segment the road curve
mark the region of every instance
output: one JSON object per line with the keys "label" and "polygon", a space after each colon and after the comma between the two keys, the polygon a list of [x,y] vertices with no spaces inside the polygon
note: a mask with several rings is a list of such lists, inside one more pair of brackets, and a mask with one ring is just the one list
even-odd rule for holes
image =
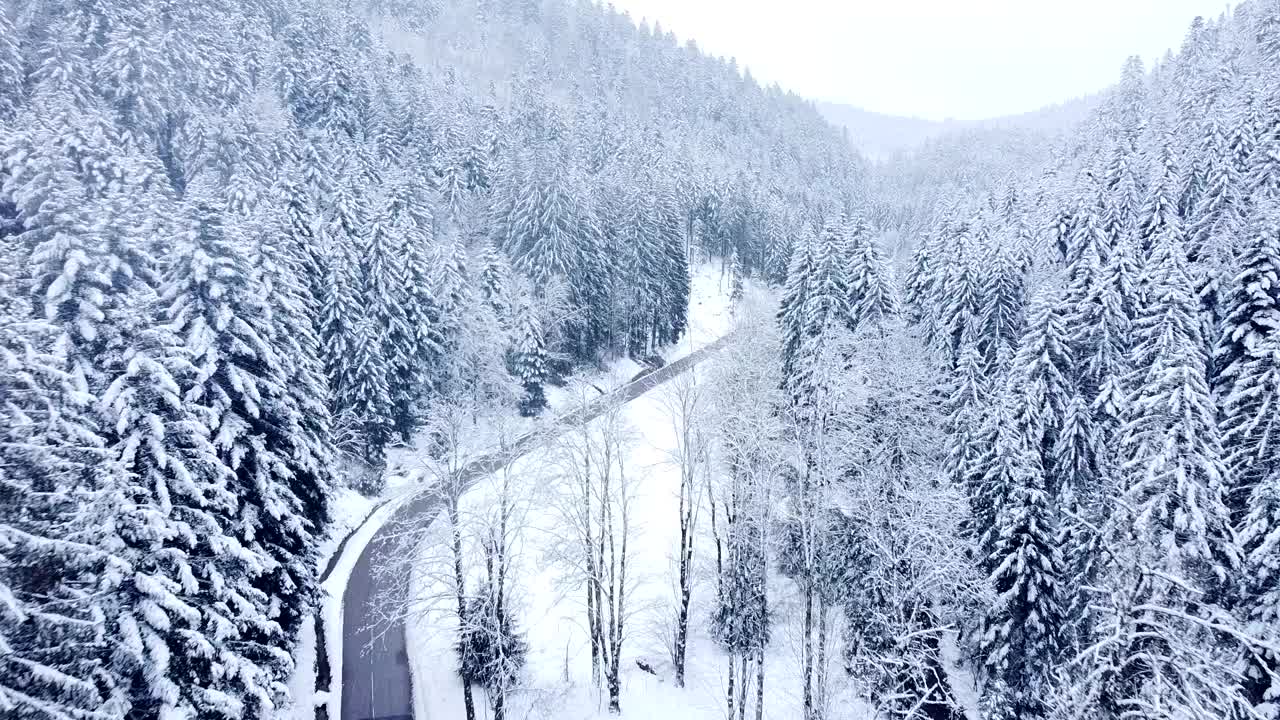
{"label": "road curve", "polygon": [[[397,541],[395,528],[411,523],[424,528],[440,509],[439,497],[425,492],[397,510],[392,518],[378,531],[356,559],[343,596],[343,643],[340,668],[334,669],[342,682],[340,720],[411,720],[414,712],[404,624],[398,620],[376,626],[372,602],[383,594],[384,575],[374,572],[374,565],[385,552],[393,551]],[[732,335],[727,335],[713,343],[648,374],[559,418],[558,424],[571,427],[590,421],[611,407],[626,403],[694,366],[724,346]],[[545,435],[530,434],[521,438],[507,451],[481,456],[461,471],[464,488],[498,470],[546,440]]]}

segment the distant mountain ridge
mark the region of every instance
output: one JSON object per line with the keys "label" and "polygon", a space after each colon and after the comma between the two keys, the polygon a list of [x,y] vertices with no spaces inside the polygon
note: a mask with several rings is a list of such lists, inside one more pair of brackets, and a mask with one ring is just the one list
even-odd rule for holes
{"label": "distant mountain ridge", "polygon": [[952,120],[938,121],[880,113],[845,104],[815,101],[818,111],[832,124],[847,130],[850,141],[859,152],[873,162],[882,163],[901,152],[913,150],[933,139],[949,132],[972,129],[1015,128],[1043,132],[1052,136],[1067,131],[1085,119],[1100,101],[1101,94],[1094,94],[1021,114],[976,121],[962,121]]}

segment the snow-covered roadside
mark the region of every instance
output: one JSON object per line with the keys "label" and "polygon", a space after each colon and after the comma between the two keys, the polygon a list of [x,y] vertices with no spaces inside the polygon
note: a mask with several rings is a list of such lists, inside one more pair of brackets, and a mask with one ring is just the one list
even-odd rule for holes
{"label": "snow-covered roadside", "polygon": [[[418,493],[432,474],[428,438],[419,435],[412,443],[388,449],[387,484],[380,498],[367,498],[348,488],[340,490],[333,503],[334,523],[318,554],[321,570],[329,563],[343,538],[359,527],[348,540],[322,588],[321,616],[324,620],[326,654],[332,678],[328,694],[315,692],[317,641],[313,622],[306,623],[295,656],[296,669],[289,686],[294,702],[288,717],[294,720],[313,720],[315,707],[325,703],[331,708],[340,708],[343,611],[342,597],[354,563],[372,538],[408,497]],[[518,433],[534,430],[538,424],[570,411],[585,401],[624,386],[646,368],[628,357],[614,359],[605,369],[578,373],[562,387],[547,386],[548,412],[540,419],[504,417],[487,423],[482,417],[468,437],[463,456],[476,459],[497,446],[496,428],[500,424],[509,441],[513,430]],[[705,263],[695,268],[691,278],[689,328],[679,341],[660,353],[667,363],[682,358],[726,335],[732,325],[728,275],[722,276],[719,263]]]}
{"label": "snow-covered roadside", "polygon": [[[691,280],[688,320],[688,328],[680,340],[662,352],[663,358],[668,362],[684,357],[726,335],[730,331],[732,320],[731,279],[727,269],[723,269],[720,262],[715,261],[701,264],[694,268]],[[749,288],[752,283],[751,279],[744,279],[744,288]]]}
{"label": "snow-covered roadside", "polygon": [[[478,458],[496,447],[500,431],[508,442],[512,436],[532,431],[539,425],[576,408],[583,402],[613,391],[625,385],[647,368],[628,356],[611,360],[605,368],[585,370],[568,378],[563,386],[547,385],[544,389],[548,407],[541,418],[502,417],[489,419],[480,418],[465,438],[465,447],[460,448],[461,457]],[[688,329],[680,339],[659,353],[665,362],[672,362],[708,345],[727,334],[732,322],[729,276],[722,271],[718,261],[696,265],[691,274]],[[429,451],[430,438],[420,434],[409,444],[388,449],[388,491],[393,492],[400,486],[420,486],[423,479],[431,477],[433,460]]]}
{"label": "snow-covered roadside", "polygon": [[[694,593],[685,689],[670,684],[667,646],[674,589],[674,556],[678,533],[679,469],[669,461],[676,435],[666,408],[671,385],[664,385],[629,403],[622,412],[633,434],[625,466],[638,477],[631,515],[635,520],[628,567],[635,581],[622,668],[622,717],[644,718],[659,716],[676,720],[718,720],[724,716],[724,694],[727,659],[708,631],[714,591],[714,555],[707,515],[700,522],[696,561],[700,582]],[[556,506],[566,480],[551,453],[529,455],[512,463],[511,472],[526,493],[522,497],[525,525],[512,552],[515,615],[530,647],[520,691],[512,698],[508,716],[534,718],[608,718],[607,699],[600,696],[591,678],[590,653],[580,589],[566,585],[560,546],[565,534]],[[458,717],[462,712],[462,697],[452,642],[455,630],[446,580],[433,569],[450,562],[448,546],[441,541],[428,550],[414,584],[420,598],[429,598],[432,607],[407,628],[416,717]],[[766,662],[765,717],[800,717],[802,701],[799,676],[802,606],[793,582],[774,575],[770,581],[770,603],[775,613],[774,638]],[[839,669],[839,633],[833,630],[828,717],[853,719],[871,716]],[[485,478],[463,496],[461,516],[475,518],[494,505],[498,490],[497,478]],[[470,538],[465,553],[476,558],[480,552]],[[658,670],[657,676],[639,669],[637,659]],[[705,377],[705,367],[689,371]]]}
{"label": "snow-covered roadside", "polygon": [[[326,654],[329,666],[334,673],[329,693],[317,693],[317,642],[314,619],[310,618],[305,622],[294,655],[295,669],[288,685],[292,701],[287,717],[293,720],[314,720],[316,706],[340,700],[340,663],[342,647],[342,595],[356,559],[377,531],[409,495],[392,487],[380,498],[369,498],[350,488],[340,488],[336,493],[331,506],[333,518],[329,533],[321,544],[317,558],[317,574],[322,573],[332,559],[335,565],[321,586],[322,595],[319,612],[324,621]],[[335,559],[334,554],[342,545],[342,556]],[[349,534],[350,538],[343,547],[342,542]]]}
{"label": "snow-covered roadside", "polygon": [[[676,438],[669,410],[676,379],[628,403],[621,411],[631,434],[625,465],[636,479],[628,572],[634,586],[622,665],[622,716],[637,718],[660,716],[677,720],[718,720],[723,717],[727,657],[708,632],[715,589],[715,563],[710,524],[704,512],[695,559],[697,583],[693,596],[685,688],[676,688],[670,681],[669,645],[674,598],[675,560],[678,526],[679,468],[670,461]],[[580,587],[564,569],[564,530],[558,501],[570,490],[553,448],[517,459],[510,468],[522,520],[510,554],[513,613],[529,647],[519,690],[509,699],[508,716],[532,718],[608,718],[607,701],[591,678],[590,648]],[[412,583],[422,614],[406,626],[416,717],[456,717],[462,714],[462,691],[453,644],[456,628],[446,574],[438,571],[452,562],[443,519],[433,526],[442,542],[426,544]],[[766,659],[765,717],[797,717],[803,712],[800,676],[802,605],[795,583],[773,574],[769,590],[775,620],[771,650]],[[672,347],[666,357],[672,361],[729,333],[732,321],[727,285],[721,294],[717,269],[705,267],[695,280],[689,335],[681,347]],[[828,718],[862,719],[872,715],[839,668],[839,621],[833,617]],[[461,498],[461,518],[480,523],[497,501],[500,477],[483,478]],[[717,356],[688,372],[692,378],[706,378],[710,364],[731,359],[731,353]],[[481,556],[474,534],[466,533],[463,552],[470,557]],[[605,388],[624,384],[631,375],[616,371]],[[658,671],[654,675],[639,668],[637,660]],[[477,690],[477,703],[487,706],[483,691]],[[565,403],[584,398],[566,393]]]}

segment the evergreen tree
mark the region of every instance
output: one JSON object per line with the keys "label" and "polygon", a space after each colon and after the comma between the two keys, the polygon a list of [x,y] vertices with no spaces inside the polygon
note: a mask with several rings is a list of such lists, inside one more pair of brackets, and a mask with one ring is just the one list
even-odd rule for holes
{"label": "evergreen tree", "polygon": [[851,317],[851,329],[861,327],[865,324],[881,328],[887,318],[896,313],[895,293],[889,269],[865,219],[860,215],[856,215],[845,226],[845,264],[849,287],[849,310]]}
{"label": "evergreen tree", "polygon": [[805,284],[806,294],[802,315],[803,332],[808,337],[818,336],[830,327],[843,326],[853,330],[853,317],[849,303],[850,295],[844,258],[843,222],[830,221],[824,228],[815,245],[813,261]]}
{"label": "evergreen tree", "polygon": [[1167,127],[1160,131],[1159,145],[1151,159],[1152,169],[1152,180],[1138,218],[1137,235],[1138,242],[1144,254],[1150,255],[1159,236],[1175,227],[1180,228],[1176,231],[1181,233],[1181,222],[1177,199],[1182,181],[1176,153],[1176,141]]}
{"label": "evergreen tree", "polygon": [[[278,349],[283,372],[290,380],[289,391],[301,412],[294,450],[294,461],[318,478],[317,488],[328,488],[334,484],[333,471],[331,400],[319,338],[314,330],[323,316],[310,314],[317,304],[308,289],[312,253],[298,244],[299,238],[289,230],[292,222],[287,213],[282,217],[275,217],[274,222],[257,227],[258,238],[251,243],[253,272],[252,283],[261,290],[261,296],[270,312],[268,326],[273,333],[269,341]],[[319,503],[321,498],[312,498],[310,502]]]}
{"label": "evergreen tree", "polygon": [[981,318],[982,296],[980,275],[975,267],[974,242],[966,229],[953,251],[952,261],[948,263],[945,275],[935,289],[940,306],[939,319],[939,331],[945,355],[952,365],[958,357],[961,337],[971,323],[977,322]]}
{"label": "evergreen tree", "polygon": [[1025,268],[1021,267],[1011,248],[1005,243],[1000,243],[994,249],[985,270],[981,295],[982,305],[980,312],[982,331],[980,338],[986,367],[992,374],[999,374],[1008,368],[1017,350],[1023,331],[1026,296]]}
{"label": "evergreen tree", "polygon": [[481,249],[479,277],[480,288],[485,300],[492,306],[499,318],[506,318],[510,313],[508,293],[508,271],[502,258],[492,242],[486,242]]}
{"label": "evergreen tree", "polygon": [[[1215,353],[1221,371],[1216,379],[1220,428],[1229,480],[1229,510],[1237,521],[1237,536],[1244,555],[1238,601],[1250,634],[1274,643],[1280,614],[1280,595],[1275,588],[1280,567],[1280,549],[1274,531],[1280,518],[1280,458],[1277,454],[1275,405],[1280,395],[1280,224],[1274,214],[1264,215],[1255,226],[1251,247],[1242,260],[1243,269],[1234,281],[1224,309],[1225,319]],[[1280,664],[1275,652],[1262,651],[1251,657],[1244,688],[1252,706],[1273,700],[1271,676]]]}
{"label": "evergreen tree", "polygon": [[1071,380],[1074,368],[1067,337],[1061,291],[1051,285],[1043,289],[1033,304],[1025,333],[1013,362],[1012,374],[1020,400],[1019,412],[1022,428],[1028,433],[1025,439],[1028,448],[1037,455],[1045,480],[1044,489],[1055,499],[1062,483],[1068,480],[1054,465],[1054,450],[1061,433],[1068,405],[1073,394]]}
{"label": "evergreen tree", "polygon": [[393,414],[395,410],[388,385],[389,371],[380,350],[380,332],[368,318],[361,318],[353,329],[350,363],[350,383],[336,400],[348,412],[357,434],[352,443],[362,458],[375,468],[380,467],[384,458],[385,447],[389,444],[395,427]]}
{"label": "evergreen tree", "polygon": [[528,417],[537,416],[547,405],[543,387],[546,377],[546,349],[540,320],[527,300],[522,306],[519,313],[514,358],[515,373],[523,385],[524,395],[520,402],[520,413]]}
{"label": "evergreen tree", "polygon": [[805,336],[804,308],[808,300],[809,288],[808,284],[813,270],[812,246],[814,241],[810,233],[802,233],[791,255],[783,295],[780,302],[779,319],[782,329],[782,375],[784,379],[791,376],[795,360]]}
{"label": "evergreen tree", "polygon": [[987,376],[982,367],[982,357],[975,338],[977,332],[971,329],[962,340],[961,352],[948,397],[947,429],[950,442],[946,468],[954,486],[972,494],[977,488],[981,472],[979,465],[983,449],[981,444],[983,420],[989,398]]}
{"label": "evergreen tree", "polygon": [[1016,389],[1007,381],[990,403],[976,442],[979,454],[967,491],[971,512],[966,524],[969,534],[979,541],[979,565],[985,573],[990,574],[996,569],[998,560],[994,554],[1001,531],[999,524],[1001,509],[1007,505],[1024,478],[1037,470],[1031,464],[1037,458],[1023,435],[1028,432],[1018,414]]}
{"label": "evergreen tree", "polygon": [[928,306],[933,294],[932,284],[935,272],[931,246],[933,238],[929,235],[916,245],[904,284],[904,303],[908,311],[907,316],[912,323],[918,324],[924,321]]}
{"label": "evergreen tree", "polygon": [[[389,404],[374,411],[371,399],[364,399],[365,407],[377,415],[385,414],[403,441],[408,441],[416,424],[414,407],[419,395],[417,344],[415,334],[408,320],[407,274],[404,264],[406,253],[406,239],[397,232],[402,227],[393,221],[394,206],[402,202],[391,196],[374,200],[366,231],[366,243],[361,254],[363,277],[363,306],[369,332],[374,333],[374,345],[367,350],[378,356],[377,361],[386,375],[381,381],[367,376],[361,379],[385,387]],[[365,364],[365,372],[371,371],[371,366]]]}
{"label": "evergreen tree", "polygon": [[7,121],[12,120],[23,100],[24,93],[23,82],[25,74],[24,64],[16,29],[10,18],[0,16],[0,117]]}
{"label": "evergreen tree", "polygon": [[439,379],[439,367],[445,352],[446,330],[441,307],[436,295],[433,237],[433,219],[429,205],[422,198],[415,198],[407,189],[394,196],[395,201],[391,209],[391,233],[403,240],[404,264],[406,284],[402,296],[404,303],[403,312],[409,333],[410,383],[414,400],[422,403],[431,396]]}
{"label": "evergreen tree", "polygon": [[[659,241],[658,285],[661,302],[656,313],[657,317],[656,342],[660,345],[666,345],[677,341],[687,328],[691,280],[690,271],[681,225],[674,198],[667,192],[663,192],[658,201],[656,222]],[[741,283],[741,275],[735,275],[735,283]],[[735,292],[740,293],[740,285],[735,285]]]}
{"label": "evergreen tree", "polygon": [[[124,689],[108,672],[109,653],[102,610],[95,600],[131,571],[127,563],[104,550],[103,536],[116,505],[111,492],[116,474],[81,385],[66,370],[66,359],[58,354],[66,346],[52,343],[59,331],[35,322],[18,323],[6,315],[0,301],[0,555],[0,687],[0,707],[19,720],[72,716],[103,720],[122,717],[129,704]],[[1,302],[6,289],[0,284]]]}
{"label": "evergreen tree", "polygon": [[124,358],[124,368],[102,395],[113,420],[113,459],[127,475],[124,504],[115,520],[123,546],[117,553],[133,569],[117,591],[116,614],[108,618],[107,631],[122,642],[112,661],[117,672],[129,679],[133,713],[141,715],[262,713],[279,702],[273,679],[256,657],[243,655],[240,633],[234,629],[239,609],[265,599],[249,584],[259,570],[273,561],[247,550],[225,535],[237,510],[228,467],[221,461],[210,438],[208,411],[195,402],[184,402],[181,393],[198,375],[175,338],[161,328],[144,333]]}
{"label": "evergreen tree", "polygon": [[277,332],[269,325],[271,314],[252,278],[251,266],[239,247],[243,241],[207,196],[193,186],[189,225],[177,239],[162,291],[166,322],[179,335],[195,366],[195,382],[184,393],[184,402],[207,406],[213,443],[218,456],[231,473],[229,493],[239,501],[227,525],[227,535],[272,560],[252,581],[251,606],[240,608],[232,621],[240,635],[240,651],[271,679],[273,705],[282,701],[279,684],[293,668],[280,649],[289,650],[315,595],[314,532],[328,521],[326,478],[296,459],[302,455],[299,431],[301,410],[283,370],[278,348],[270,342]]}
{"label": "evergreen tree", "polygon": [[990,579],[997,595],[984,620],[981,643],[991,681],[988,699],[990,707],[989,717],[1017,719],[1047,717],[1050,709],[1046,701],[1051,684],[1052,670],[1061,642],[1063,611],[1060,598],[1063,567],[1062,555],[1057,545],[1054,504],[1045,489],[1032,448],[1014,447],[998,454],[1000,463],[1008,463],[1008,469],[1000,474],[1013,483],[997,514],[992,554],[987,563],[994,567]]}
{"label": "evergreen tree", "polygon": [[1135,511],[1135,532],[1144,553],[1155,553],[1155,566],[1211,592],[1220,587],[1238,566],[1238,551],[1231,536],[1229,519],[1224,500],[1224,475],[1219,438],[1205,376],[1207,360],[1177,224],[1169,225],[1157,236],[1144,274],[1146,289],[1140,302],[1134,327],[1136,340],[1122,440],[1124,452],[1125,500]]}
{"label": "evergreen tree", "polygon": [[1275,353],[1280,347],[1280,248],[1280,228],[1273,217],[1262,219],[1254,228],[1251,248],[1242,259],[1242,270],[1234,281],[1224,309],[1224,320],[1215,351],[1215,362],[1220,369],[1215,378],[1215,391],[1219,399],[1219,418],[1225,461],[1230,474],[1233,514],[1238,518],[1255,486],[1280,470],[1280,449],[1273,409],[1280,396],[1280,371]]}
{"label": "evergreen tree", "polygon": [[346,402],[356,381],[353,368],[355,350],[357,342],[356,329],[364,310],[356,301],[355,279],[352,271],[351,258],[344,239],[336,237],[330,240],[324,267],[326,289],[322,311],[320,345],[324,368],[329,384],[329,397],[335,422],[349,415],[350,407]]}

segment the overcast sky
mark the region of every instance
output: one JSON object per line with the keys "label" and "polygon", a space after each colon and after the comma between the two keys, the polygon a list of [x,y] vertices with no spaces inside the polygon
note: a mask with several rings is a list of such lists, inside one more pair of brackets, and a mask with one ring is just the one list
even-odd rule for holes
{"label": "overcast sky", "polygon": [[1098,90],[1117,81],[1124,58],[1137,53],[1148,62],[1181,45],[1187,27],[1196,15],[1215,16],[1227,9],[1225,0],[611,0],[617,8],[629,11],[634,19],[655,19],[683,40],[694,38],[705,52],[735,57],[761,81],[774,82],[811,98],[851,104],[873,111],[935,119],[979,119],[1023,112]]}

